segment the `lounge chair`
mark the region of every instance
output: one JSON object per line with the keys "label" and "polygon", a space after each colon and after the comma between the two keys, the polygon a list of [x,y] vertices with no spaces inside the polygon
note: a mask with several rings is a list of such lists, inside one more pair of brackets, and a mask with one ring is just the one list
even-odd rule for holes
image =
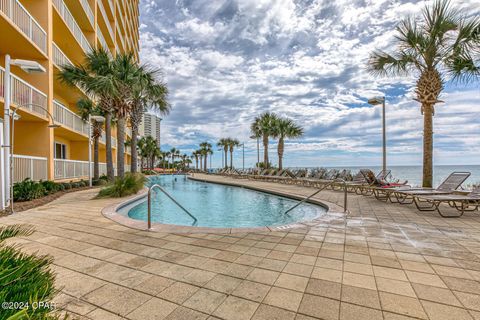
{"label": "lounge chair", "polygon": [[388,188],[401,185],[403,186],[406,184],[395,184],[391,183],[386,180],[391,174],[391,170],[381,170],[376,176],[373,171],[369,169],[363,169],[359,171],[364,177],[365,183],[359,185],[354,189],[356,194],[368,196],[373,194],[375,194],[375,189],[381,187],[383,188],[388,187]]}
{"label": "lounge chair", "polygon": [[[414,202],[418,210],[423,211],[436,211],[443,217],[449,218],[454,217],[459,217],[463,215],[465,211],[474,211],[479,209],[480,205],[480,186],[476,186],[472,191],[467,194],[461,194],[425,195],[421,195],[414,197]],[[459,213],[458,215],[447,215],[443,214],[440,210],[440,205],[443,203],[447,203],[451,208],[455,208]]]}
{"label": "lounge chair", "polygon": [[436,189],[430,188],[396,188],[392,189],[392,193],[395,197],[396,201],[394,200],[392,201],[391,194],[389,195],[390,201],[402,204],[410,204],[414,202],[416,197],[424,196],[437,195],[448,195],[454,193],[471,174],[470,172],[452,172]]}

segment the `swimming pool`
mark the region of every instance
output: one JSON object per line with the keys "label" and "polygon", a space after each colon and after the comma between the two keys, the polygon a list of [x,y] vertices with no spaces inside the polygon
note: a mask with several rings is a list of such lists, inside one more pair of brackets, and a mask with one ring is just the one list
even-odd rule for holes
{"label": "swimming pool", "polygon": [[[228,228],[276,226],[286,225],[296,222],[311,220],[325,213],[327,209],[321,206],[305,203],[297,207],[288,214],[283,214],[286,210],[298,203],[298,201],[283,197],[239,187],[195,181],[181,175],[152,176],[149,180],[149,185],[157,184],[161,186],[198,219],[196,226],[205,227]],[[169,199],[166,195],[157,189],[152,195],[152,222],[188,226],[192,226],[192,219]],[[142,201],[119,211],[133,219],[147,221],[147,202],[144,198]]]}

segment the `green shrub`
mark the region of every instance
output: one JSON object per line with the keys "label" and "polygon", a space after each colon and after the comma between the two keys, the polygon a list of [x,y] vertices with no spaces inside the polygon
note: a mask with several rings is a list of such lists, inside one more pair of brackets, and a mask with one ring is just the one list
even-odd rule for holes
{"label": "green shrub", "polygon": [[102,179],[97,179],[99,180],[92,180],[92,185],[95,186],[103,186],[107,184],[107,181]]}
{"label": "green shrub", "polygon": [[[4,244],[2,240],[19,235],[26,236],[32,234],[34,229],[23,226],[16,226],[15,225],[0,228],[0,301],[5,302],[15,302],[19,304],[27,304],[31,307],[21,309],[4,307],[0,308],[0,319],[38,319],[47,320],[60,319],[53,312],[51,301],[58,291],[54,287],[54,283],[55,277],[53,271],[49,268],[52,262],[52,258],[48,256],[37,256],[24,253],[19,250],[17,246]],[[50,307],[45,305],[50,303]]]}
{"label": "green shrub", "polygon": [[130,195],[135,194],[142,189],[146,180],[145,176],[141,174],[137,173],[126,173],[123,178],[116,178],[114,182],[101,189],[97,196],[98,198],[111,197],[122,197]]}
{"label": "green shrub", "polygon": [[46,190],[42,183],[33,181],[29,178],[27,178],[21,182],[15,183],[13,187],[13,195],[14,201],[20,202],[23,201],[28,201],[36,199],[42,197],[46,194]]}
{"label": "green shrub", "polygon": [[156,171],[148,169],[144,170],[141,172],[146,175],[156,175],[157,173]]}
{"label": "green shrub", "polygon": [[59,189],[59,184],[56,183],[52,181],[44,180],[46,181],[40,181],[45,190],[45,195],[51,194],[57,192]]}
{"label": "green shrub", "polygon": [[58,192],[59,191],[64,191],[65,189],[65,187],[63,183],[57,183]]}
{"label": "green shrub", "polygon": [[99,180],[109,181],[108,180],[108,178],[106,174],[102,174],[99,178]]}
{"label": "green shrub", "polygon": [[70,183],[66,182],[62,183],[63,187],[64,185],[64,190],[68,190],[72,188]]}

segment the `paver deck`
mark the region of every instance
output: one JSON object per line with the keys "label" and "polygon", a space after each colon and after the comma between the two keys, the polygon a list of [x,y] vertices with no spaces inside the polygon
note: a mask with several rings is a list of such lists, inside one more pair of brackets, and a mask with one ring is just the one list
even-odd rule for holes
{"label": "paver deck", "polygon": [[[56,300],[58,306],[64,307],[75,319],[225,319],[229,320],[258,319],[373,319],[480,319],[480,217],[470,212],[458,219],[445,219],[434,214],[420,213],[414,207],[380,202],[371,197],[349,195],[349,214],[327,214],[318,222],[279,232],[252,232],[225,234],[178,234],[151,232],[127,228],[102,216],[101,210],[112,203],[112,199],[92,200],[95,189],[68,194],[47,205],[0,219],[0,224],[27,223],[34,225],[37,231],[31,236],[10,241],[21,244],[26,251],[53,255],[57,286],[63,289]],[[235,180],[234,182],[300,195],[312,194],[312,189],[295,186],[246,180]],[[343,200],[341,192],[324,191],[317,197],[340,205]],[[202,176],[206,179],[227,181],[224,177]]]}

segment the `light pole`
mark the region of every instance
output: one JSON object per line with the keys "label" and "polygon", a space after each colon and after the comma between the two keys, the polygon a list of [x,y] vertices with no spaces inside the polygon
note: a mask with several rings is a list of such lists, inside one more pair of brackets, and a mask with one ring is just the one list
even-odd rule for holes
{"label": "light pole", "polygon": [[88,169],[89,175],[89,186],[92,187],[92,149],[91,151],[92,145],[92,120],[96,122],[104,123],[106,119],[102,116],[97,115],[93,115],[93,116],[89,114],[88,119],[89,126],[89,130],[88,135],[89,135],[88,142],[88,153],[89,171]]}
{"label": "light pole", "polygon": [[242,144],[239,145],[242,146],[242,162],[243,172],[245,169],[245,147],[243,142]]}
{"label": "light pole", "polygon": [[376,105],[382,105],[382,127],[383,147],[383,173],[384,175],[387,169],[386,158],[386,121],[385,102],[385,98],[384,96],[382,97],[375,97],[368,100],[368,103],[373,106]]}
{"label": "light pole", "polygon": [[259,136],[256,136],[254,135],[249,137],[252,139],[256,139],[257,141],[257,160],[256,167],[257,169],[260,162],[259,147]]}
{"label": "light pole", "polygon": [[[4,157],[4,175],[5,173],[4,182],[6,191],[11,189],[10,164],[11,146],[12,142],[10,140],[10,120],[11,88],[10,84],[11,80],[10,69],[11,65],[17,66],[27,73],[31,73],[46,72],[46,69],[36,61],[13,59],[7,54],[5,56],[4,90],[4,143],[3,147]],[[12,195],[5,192],[5,206],[14,201],[13,200]]]}
{"label": "light pole", "polygon": [[[23,105],[17,106],[13,111],[11,115],[12,120],[12,127],[11,142],[10,153],[8,157],[8,169],[4,172],[9,174],[9,180],[8,189],[6,188],[4,189],[9,191],[10,201],[10,205],[11,213],[14,213],[14,208],[13,187],[14,165],[13,159],[14,145],[14,133],[15,121],[21,117],[17,113],[18,110],[29,106],[39,108],[45,111],[52,123],[48,125],[48,128],[53,129],[60,127],[61,126],[56,124],[52,115],[47,109],[40,105],[29,103]],[[5,158],[5,162],[7,161]]]}

